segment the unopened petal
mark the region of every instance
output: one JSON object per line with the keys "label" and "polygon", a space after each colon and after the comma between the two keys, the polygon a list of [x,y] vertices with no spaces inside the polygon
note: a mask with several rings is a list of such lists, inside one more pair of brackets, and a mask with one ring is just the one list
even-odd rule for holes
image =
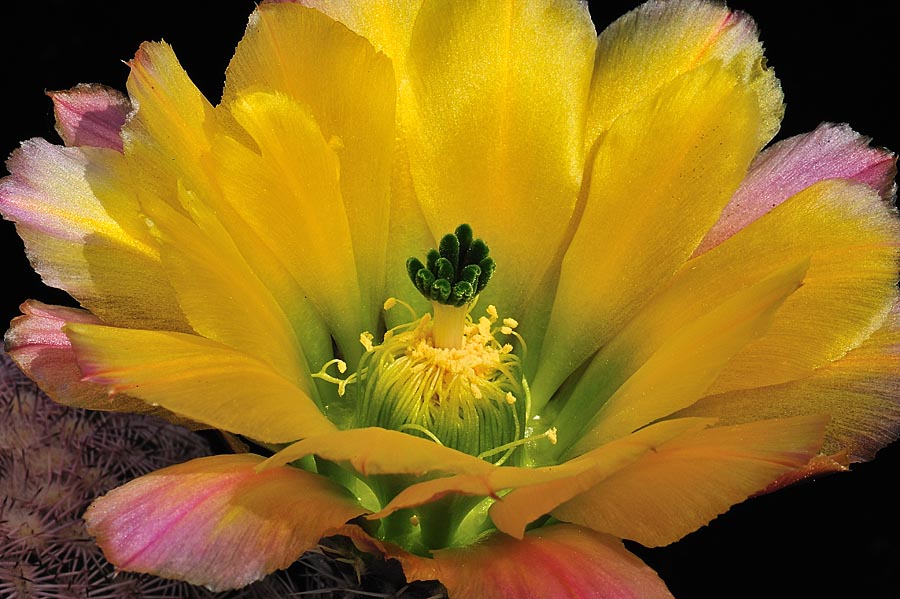
{"label": "unopened petal", "polygon": [[84,514],[89,534],[94,536],[107,557],[118,569],[151,573],[163,577],[180,579],[215,590],[243,587],[277,569],[285,568],[332,530],[364,512],[344,491],[323,477],[289,467],[272,468],[258,474],[253,467],[264,459],[251,453],[201,458],[145,475],[97,499]]}

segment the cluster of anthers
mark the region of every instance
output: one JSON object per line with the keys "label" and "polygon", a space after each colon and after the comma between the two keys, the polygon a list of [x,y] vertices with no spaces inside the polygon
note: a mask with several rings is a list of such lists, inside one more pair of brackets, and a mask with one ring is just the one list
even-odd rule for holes
{"label": "cluster of anthers", "polygon": [[[361,333],[360,340],[365,349],[356,372],[343,379],[327,374],[327,368],[335,364],[342,375],[348,367],[342,360],[331,360],[314,376],[338,385],[339,394],[343,396],[349,384],[354,384],[355,427],[376,426],[423,436],[438,443],[498,464],[506,462],[520,445],[543,438],[555,444],[556,430],[551,429],[539,435],[530,435],[530,394],[521,370],[521,361],[508,339],[515,339],[524,353],[526,342],[516,330],[518,323],[514,318],[501,318],[494,305],[487,306],[485,315],[474,320],[469,312],[477,301],[477,295],[465,303],[443,301],[420,282],[427,277],[418,272],[438,265],[454,288],[453,272],[487,274],[485,278],[473,281],[477,290],[482,290],[493,271],[492,262],[487,256],[487,246],[480,240],[474,240],[466,224],[441,240],[441,251],[431,250],[428,267],[411,258],[410,277],[423,295],[432,301],[433,313],[420,317],[410,305],[391,297],[383,305],[386,311],[402,304],[410,313],[412,320],[387,331],[379,345],[370,332]],[[491,265],[490,269],[474,269],[466,264],[466,249],[478,247],[478,262]]]}

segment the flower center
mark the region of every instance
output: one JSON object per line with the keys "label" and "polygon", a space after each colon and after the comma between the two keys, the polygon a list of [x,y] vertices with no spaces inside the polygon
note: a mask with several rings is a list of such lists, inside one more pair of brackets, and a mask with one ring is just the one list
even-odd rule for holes
{"label": "flower center", "polygon": [[447,446],[494,461],[504,460],[509,445],[523,436],[527,402],[520,371],[520,362],[509,343],[501,343],[496,336],[513,333],[510,319],[500,326],[494,308],[489,306],[488,313],[476,322],[464,312],[460,347],[441,347],[436,343],[437,323],[429,314],[389,331],[381,345],[372,345],[370,337],[363,337],[367,350],[360,362],[358,377],[357,420],[359,426],[377,426],[421,435]]}
{"label": "flower center", "polygon": [[[381,344],[375,344],[373,334],[362,333],[360,340],[366,350],[355,373],[343,381],[325,373],[325,368],[315,376],[338,384],[341,395],[349,382],[356,385],[355,426],[377,426],[425,437],[444,445],[499,464],[509,459],[516,447],[526,442],[530,400],[527,384],[522,375],[520,358],[513,351],[512,339],[517,339],[524,350],[524,340],[515,330],[518,324],[513,318],[501,319],[495,307],[488,306],[485,315],[475,320],[470,312],[496,267],[483,240],[474,239],[469,225],[462,225],[442,238],[439,247],[430,251],[424,264],[415,257],[407,260],[407,271],[415,287],[432,302],[433,313],[419,317],[410,306],[392,298],[385,303],[386,310],[401,304],[411,312],[411,321],[387,331]],[[541,436],[553,441],[553,430]],[[342,372],[346,365],[334,360]]]}

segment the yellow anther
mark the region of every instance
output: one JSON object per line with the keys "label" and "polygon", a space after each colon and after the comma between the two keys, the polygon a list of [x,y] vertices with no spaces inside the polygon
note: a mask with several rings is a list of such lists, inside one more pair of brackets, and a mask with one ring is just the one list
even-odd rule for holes
{"label": "yellow anther", "polygon": [[492,304],[487,307],[486,311],[490,318],[492,323],[497,321],[499,319],[499,315],[497,310],[495,306]]}
{"label": "yellow anther", "polygon": [[502,326],[501,328],[500,326],[500,332],[505,335],[510,335],[513,333],[513,329],[510,327],[506,326]]}
{"label": "yellow anther", "polygon": [[359,340],[367,352],[373,351],[374,347],[374,335],[367,331],[360,334]]}
{"label": "yellow anther", "polygon": [[507,343],[503,345],[500,349],[500,353],[503,354],[507,354],[512,352],[513,351],[513,347],[512,345]]}
{"label": "yellow anther", "polygon": [[519,326],[519,325],[518,321],[513,318],[504,318],[503,320],[503,324],[511,329],[514,329]]}
{"label": "yellow anther", "polygon": [[505,399],[507,404],[512,405],[516,403],[516,397],[511,392],[507,392]]}
{"label": "yellow anther", "polygon": [[393,307],[397,305],[397,299],[393,297],[388,297],[385,301],[383,305],[383,309],[386,310],[391,310]]}
{"label": "yellow anther", "polygon": [[558,441],[557,432],[557,427],[552,427],[546,431],[545,435],[552,445],[556,445]]}

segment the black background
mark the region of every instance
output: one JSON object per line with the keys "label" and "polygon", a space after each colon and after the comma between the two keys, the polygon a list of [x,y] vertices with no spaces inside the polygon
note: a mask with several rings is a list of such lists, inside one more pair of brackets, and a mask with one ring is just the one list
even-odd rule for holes
{"label": "black background", "polygon": [[[758,597],[900,597],[900,492],[890,488],[900,473],[900,446],[896,443],[882,451],[874,463],[855,465],[851,473],[812,482],[741,504],[706,527],[668,548],[636,551],[660,573],[678,599]],[[254,5],[250,0],[128,3],[97,0],[59,0],[28,2],[18,1],[0,8],[3,105],[0,114],[0,155],[8,155],[21,140],[36,136],[56,140],[50,103],[43,91],[68,88],[80,82],[100,82],[123,90],[128,68],[121,62],[131,58],[141,41],[164,39],[173,45],[180,61],[203,92],[215,102],[220,96],[224,70]],[[811,130],[821,121],[848,122],[857,130],[874,138],[876,144],[900,150],[896,105],[898,6],[893,2],[857,2],[826,9],[820,1],[778,2],[747,0],[730,2],[731,7],[748,11],[758,22],[770,64],[776,68],[786,96],[787,112],[779,138]],[[42,287],[28,265],[11,223],[0,222],[0,324],[17,314],[16,306],[27,297],[58,303],[66,296]],[[591,2],[591,10],[598,30],[637,3],[627,2]]]}

